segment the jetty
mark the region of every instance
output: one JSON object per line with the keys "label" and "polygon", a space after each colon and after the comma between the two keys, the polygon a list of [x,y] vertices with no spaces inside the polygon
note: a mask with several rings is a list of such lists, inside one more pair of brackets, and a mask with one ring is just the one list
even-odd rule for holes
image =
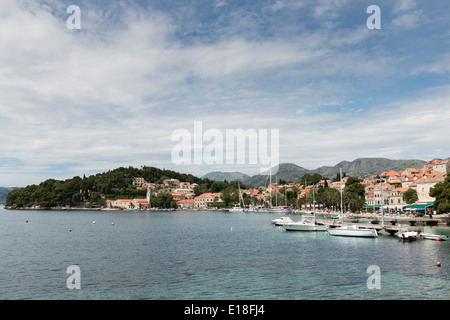
{"label": "jetty", "polygon": [[[439,217],[428,218],[426,217],[416,217],[400,216],[386,215],[382,217],[381,215],[353,214],[346,215],[337,219],[332,219],[330,214],[324,214],[322,219],[317,220],[317,223],[324,225],[331,228],[342,226],[357,226],[363,228],[374,229],[378,231],[384,231],[392,235],[398,232],[412,231],[419,232],[423,232],[423,228],[426,226],[449,225],[450,221],[450,217],[447,215],[443,215]],[[321,216],[323,213],[319,213]]]}
{"label": "jetty", "polygon": [[419,232],[423,232],[423,226],[419,226],[404,224],[393,224],[389,222],[385,221],[385,223],[369,223],[351,222],[334,219],[323,219],[315,221],[319,224],[324,225],[330,228],[344,226],[357,226],[361,228],[375,229],[378,232],[385,231],[391,235],[393,235],[398,232],[411,231]]}

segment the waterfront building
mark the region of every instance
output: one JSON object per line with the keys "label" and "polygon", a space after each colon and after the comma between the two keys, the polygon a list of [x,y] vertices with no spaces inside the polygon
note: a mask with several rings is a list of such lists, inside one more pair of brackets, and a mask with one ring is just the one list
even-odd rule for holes
{"label": "waterfront building", "polygon": [[194,207],[195,202],[194,199],[182,199],[177,201],[177,205],[178,209],[193,209]]}
{"label": "waterfront building", "polygon": [[133,199],[131,202],[131,207],[135,209],[146,210],[150,208],[150,203],[146,200],[148,199]]}
{"label": "waterfront building", "polygon": [[127,210],[131,209],[131,204],[132,200],[130,199],[119,199],[117,200],[106,200],[106,206],[109,208],[116,208],[120,209]]}
{"label": "waterfront building", "polygon": [[430,189],[436,185],[436,183],[442,182],[445,180],[446,174],[442,173],[435,173],[435,174],[427,176],[424,177],[415,181],[414,180],[414,185],[411,187],[416,187],[416,189],[418,197],[417,203],[420,204],[424,204],[428,203],[436,201],[435,200],[435,198],[430,196],[429,191],[430,193]]}
{"label": "waterfront building", "polygon": [[403,207],[407,205],[404,200],[404,193],[410,189],[409,187],[399,187],[392,190],[391,191],[388,197],[388,205],[390,209],[397,211],[397,212],[402,211]]}
{"label": "waterfront building", "polygon": [[214,201],[219,202],[223,202],[222,198],[222,193],[204,193],[194,198],[194,207],[197,208],[208,208]]}

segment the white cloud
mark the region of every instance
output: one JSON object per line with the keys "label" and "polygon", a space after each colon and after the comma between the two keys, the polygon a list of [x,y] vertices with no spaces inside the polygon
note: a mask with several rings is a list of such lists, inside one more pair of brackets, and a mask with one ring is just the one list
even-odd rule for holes
{"label": "white cloud", "polygon": [[425,21],[426,21],[426,19],[422,10],[414,10],[416,11],[409,12],[401,15],[396,18],[392,21],[392,25],[395,27],[405,29],[409,29],[414,28],[418,26]]}
{"label": "white cloud", "polygon": [[446,74],[450,73],[450,53],[445,53],[447,54],[442,54],[435,57],[433,57],[433,61],[429,62],[423,62],[413,68],[412,67],[411,73],[412,75],[416,75],[425,73],[438,74]]}
{"label": "white cloud", "polygon": [[339,12],[344,6],[348,5],[349,1],[347,0],[318,0],[315,7],[313,11],[313,14],[315,18],[326,19],[333,19],[339,16]]}
{"label": "white cloud", "polygon": [[[267,36],[256,33],[267,21],[304,5],[301,1],[277,1],[265,6],[258,14],[242,8],[232,9],[223,13],[223,25],[214,21],[198,30],[201,21],[176,20],[181,16],[116,2],[105,9],[82,5],[82,30],[67,30],[65,8],[63,2],[47,1],[45,5],[30,1],[4,1],[0,4],[0,107],[2,118],[0,149],[0,159],[9,159],[0,164],[1,184],[11,185],[20,180],[25,182],[28,177],[44,180],[50,173],[67,177],[111,169],[119,165],[153,165],[170,168],[171,132],[178,128],[191,128],[194,120],[202,120],[206,127],[224,130],[231,128],[280,129],[282,144],[281,160],[315,167],[318,158],[330,166],[344,158],[382,154],[403,155],[409,152],[402,144],[420,139],[417,128],[399,126],[406,114],[414,115],[408,123],[430,129],[421,139],[429,139],[442,124],[446,111],[438,110],[447,107],[444,100],[449,97],[440,91],[416,100],[409,100],[391,104],[397,111],[387,110],[376,103],[368,114],[366,107],[350,104],[372,86],[388,86],[397,79],[403,56],[385,54],[366,27],[308,29],[300,23],[289,33],[291,26],[284,26],[283,33]],[[314,7],[317,17],[331,17],[348,5],[350,1],[322,0]],[[447,70],[445,55],[417,68],[417,72],[437,73]],[[263,23],[258,15],[271,6],[276,11]],[[431,154],[445,138],[441,138],[427,146]],[[185,29],[202,32],[202,37],[186,36]],[[431,116],[420,112],[429,102],[432,107]],[[405,4],[406,14],[414,14],[417,7]],[[224,30],[231,20],[241,23]],[[378,118],[378,113],[389,116],[387,122]],[[212,4],[218,7],[231,4],[217,1]],[[213,169],[200,166],[197,172]],[[191,168],[177,168],[190,173]],[[208,26],[216,28],[211,33]]]}
{"label": "white cloud", "polygon": [[398,0],[394,2],[394,8],[393,12],[395,13],[402,12],[414,9],[417,7],[417,3],[416,0]]}

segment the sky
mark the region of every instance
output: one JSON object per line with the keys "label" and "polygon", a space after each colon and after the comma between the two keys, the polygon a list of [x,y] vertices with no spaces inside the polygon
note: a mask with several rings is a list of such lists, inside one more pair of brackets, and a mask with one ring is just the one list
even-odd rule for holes
{"label": "sky", "polygon": [[[109,1],[0,0],[0,186],[23,186],[39,183],[49,178],[64,179],[103,172],[122,166],[153,166],[201,176],[212,171],[240,171],[251,175],[259,173],[264,164],[262,155],[274,150],[280,163],[290,162],[309,169],[363,157],[427,160],[450,157],[450,7],[447,0],[424,1],[414,0],[313,0],[191,0]],[[227,131],[239,129],[278,138],[265,143],[270,149],[264,149],[263,139],[245,141],[258,149],[245,148],[246,161],[226,161],[228,145],[235,143],[225,135]],[[190,161],[175,161],[173,152],[183,145],[182,157],[191,154]],[[380,15],[376,17],[366,9],[372,5],[378,6]],[[378,19],[381,29],[367,28],[374,17]],[[78,6],[79,12],[66,10],[72,5]],[[204,153],[213,149],[214,161]],[[200,161],[192,160],[199,150]],[[251,160],[256,149],[260,156]]]}

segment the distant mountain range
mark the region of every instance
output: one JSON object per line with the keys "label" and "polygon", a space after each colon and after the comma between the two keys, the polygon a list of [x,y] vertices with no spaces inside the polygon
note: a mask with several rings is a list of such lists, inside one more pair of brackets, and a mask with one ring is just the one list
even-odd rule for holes
{"label": "distant mountain range", "polygon": [[[392,170],[398,171],[407,168],[415,168],[420,169],[428,161],[414,159],[412,160],[394,160],[383,158],[359,158],[352,161],[342,161],[334,166],[323,166],[317,169],[309,170],[292,163],[286,163],[280,164],[276,177],[278,179],[295,182],[300,182],[303,175],[317,173],[327,178],[332,179],[336,177],[340,170],[348,176],[365,177],[381,173],[382,172]],[[238,180],[246,185],[257,186],[269,184],[269,176],[264,174],[252,176],[237,172],[227,173],[229,172],[212,172],[201,177],[217,181],[222,181],[226,179],[228,181]],[[271,180],[275,182],[275,176]]]}
{"label": "distant mountain range", "polygon": [[8,193],[12,190],[17,188],[9,187],[0,187],[0,204],[2,204],[6,203],[6,200]]}

